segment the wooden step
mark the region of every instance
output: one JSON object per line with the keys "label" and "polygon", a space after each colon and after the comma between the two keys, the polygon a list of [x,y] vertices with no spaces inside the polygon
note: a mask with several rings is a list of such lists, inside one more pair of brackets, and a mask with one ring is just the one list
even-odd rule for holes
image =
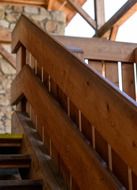
{"label": "wooden step", "polygon": [[18,153],[21,147],[23,136],[22,134],[0,134],[0,154],[11,154]]}
{"label": "wooden step", "polygon": [[3,168],[5,169],[0,169],[0,180],[21,180],[21,176],[19,171],[16,167],[15,169],[10,168],[12,169],[7,169]]}
{"label": "wooden step", "polygon": [[5,168],[9,168],[7,169],[12,168],[27,169],[28,167],[28,169],[30,168],[31,160],[31,159],[29,155],[15,154],[11,155],[13,154],[7,154],[5,155],[0,155],[0,169]]}
{"label": "wooden step", "polygon": [[3,180],[0,180],[0,189],[5,190],[41,190],[43,189],[42,185],[42,181],[40,180],[5,180],[7,181]]}

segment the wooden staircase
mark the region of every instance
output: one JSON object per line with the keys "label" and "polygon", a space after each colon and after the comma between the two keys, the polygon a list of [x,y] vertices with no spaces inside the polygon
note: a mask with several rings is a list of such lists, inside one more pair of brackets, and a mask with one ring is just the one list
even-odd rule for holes
{"label": "wooden staircase", "polygon": [[[86,39],[54,36],[50,36],[35,25],[24,16],[22,16],[19,21],[13,33],[13,52],[17,54],[17,75],[12,84],[11,89],[11,104],[16,106],[16,110],[13,114],[12,119],[12,134],[8,136],[0,135],[0,185],[1,189],[28,189],[74,190],[116,190],[120,189],[137,190],[137,130],[136,126],[137,122],[136,83],[137,79],[136,75],[137,67],[136,53],[137,44],[118,43],[108,41],[101,39]],[[121,79],[119,77],[119,66],[122,74]]]}
{"label": "wooden staircase", "polygon": [[33,180],[29,178],[29,174],[31,166],[31,158],[29,155],[20,153],[21,149],[23,137],[22,135],[18,135],[10,134],[12,135],[1,134],[0,137],[0,189],[5,190],[10,190],[8,189],[17,190],[19,189],[24,190],[42,190],[42,180]]}

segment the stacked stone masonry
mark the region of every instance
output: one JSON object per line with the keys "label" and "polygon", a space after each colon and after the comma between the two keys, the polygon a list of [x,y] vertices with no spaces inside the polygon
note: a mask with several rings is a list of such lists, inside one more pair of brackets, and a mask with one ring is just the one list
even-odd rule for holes
{"label": "stacked stone masonry", "polygon": [[[64,12],[56,11],[47,11],[46,9],[39,7],[25,6],[21,6],[5,5],[1,4],[0,7],[0,28],[6,28],[11,30],[11,32],[14,28],[21,14],[25,15],[31,19],[37,24],[45,31],[56,34],[60,35],[64,35],[65,23],[65,17],[63,13]],[[14,78],[16,74],[16,72],[2,56],[0,56],[0,133],[9,133],[11,130],[11,117],[13,110],[13,109],[10,105],[10,89],[11,83]],[[10,53],[11,49],[10,45],[3,45]]]}

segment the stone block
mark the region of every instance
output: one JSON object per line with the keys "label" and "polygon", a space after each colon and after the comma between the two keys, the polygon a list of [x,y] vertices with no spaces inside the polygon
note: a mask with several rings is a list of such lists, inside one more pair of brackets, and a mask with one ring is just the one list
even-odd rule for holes
{"label": "stone block", "polygon": [[6,20],[11,23],[13,23],[17,22],[18,18],[19,20],[20,14],[18,13],[13,13],[15,12],[8,14],[6,16]]}
{"label": "stone block", "polygon": [[33,15],[31,16],[32,20],[37,21],[35,22],[40,21],[38,22],[42,21],[47,18],[46,15],[42,14],[44,15]]}
{"label": "stone block", "polygon": [[25,6],[24,8],[24,12],[31,14],[39,14],[39,10],[40,11],[37,7],[28,6]]}
{"label": "stone block", "polygon": [[62,11],[51,11],[50,13],[52,17],[52,20],[65,23],[66,22],[66,18],[64,12]]}
{"label": "stone block", "polygon": [[3,19],[1,19],[0,22],[0,26],[4,28],[9,28],[9,22]]}
{"label": "stone block", "polygon": [[48,32],[52,33],[56,33],[57,29],[57,22],[53,21],[47,21],[46,25],[44,26],[47,28],[45,28]]}

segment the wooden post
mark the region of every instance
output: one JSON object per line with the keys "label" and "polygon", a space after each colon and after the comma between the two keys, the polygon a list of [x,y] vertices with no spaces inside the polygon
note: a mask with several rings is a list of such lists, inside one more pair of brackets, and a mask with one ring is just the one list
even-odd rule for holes
{"label": "wooden post", "polygon": [[[26,63],[26,48],[23,46],[21,46],[18,51],[16,55],[16,70],[17,74],[21,71],[23,67]],[[26,100],[24,97],[21,102],[17,105],[16,110],[17,108],[17,111],[25,112],[26,110]]]}
{"label": "wooden post", "polygon": [[21,46],[18,51],[16,55],[16,66],[17,74],[18,74],[26,63],[26,51],[25,47]]}
{"label": "wooden post", "polygon": [[104,0],[94,0],[94,5],[95,13],[95,17],[97,29],[99,29],[105,22],[105,17],[104,4]]}

